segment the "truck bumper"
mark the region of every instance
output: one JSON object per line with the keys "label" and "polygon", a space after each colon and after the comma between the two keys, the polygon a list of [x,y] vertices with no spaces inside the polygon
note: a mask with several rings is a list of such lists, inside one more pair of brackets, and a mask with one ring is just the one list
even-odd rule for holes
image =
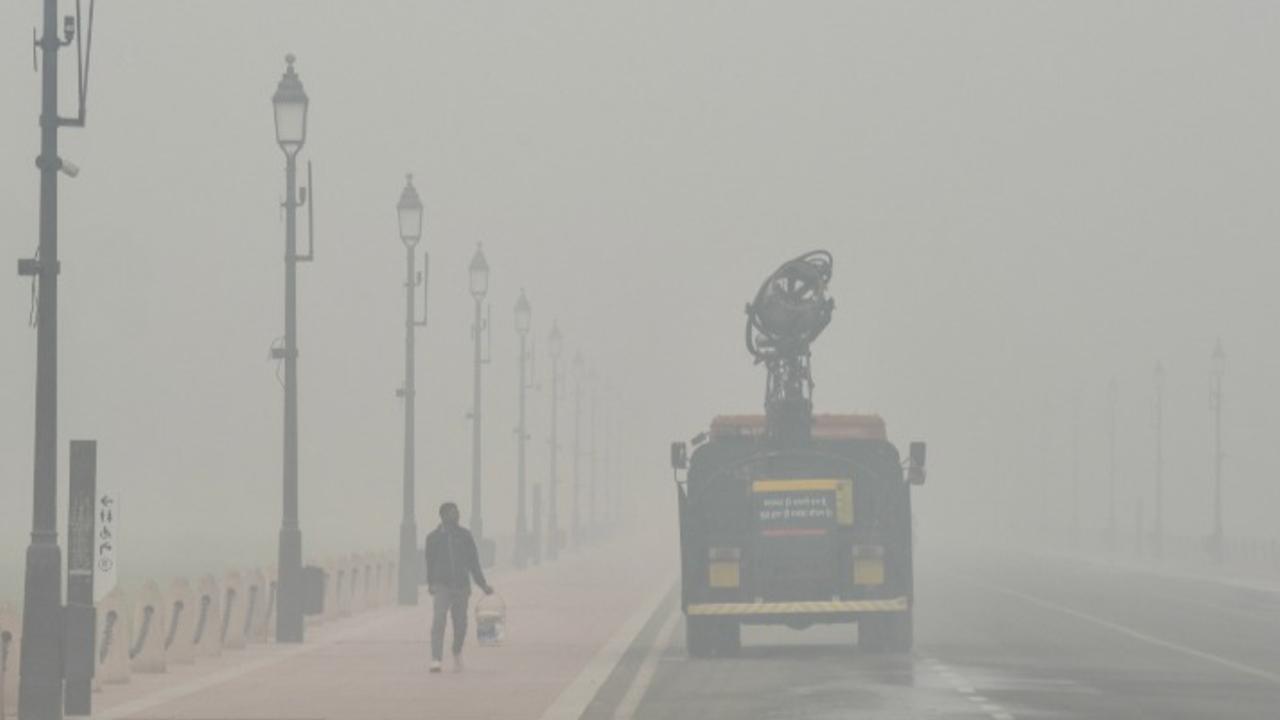
{"label": "truck bumper", "polygon": [[868,613],[873,612],[906,612],[910,606],[907,596],[887,599],[828,601],[774,602],[729,603],[697,603],[688,605],[685,610],[688,616],[737,616],[742,617],[765,616],[807,616]]}

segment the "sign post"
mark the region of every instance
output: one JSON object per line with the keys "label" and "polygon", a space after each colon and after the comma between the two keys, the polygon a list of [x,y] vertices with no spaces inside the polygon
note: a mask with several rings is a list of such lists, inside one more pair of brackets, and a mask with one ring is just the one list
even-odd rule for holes
{"label": "sign post", "polygon": [[92,681],[95,666],[94,655],[96,615],[94,605],[96,465],[96,441],[75,440],[70,443],[70,479],[68,533],[67,594],[64,652],[65,671],[64,704],[65,714],[72,716],[86,716],[91,713]]}

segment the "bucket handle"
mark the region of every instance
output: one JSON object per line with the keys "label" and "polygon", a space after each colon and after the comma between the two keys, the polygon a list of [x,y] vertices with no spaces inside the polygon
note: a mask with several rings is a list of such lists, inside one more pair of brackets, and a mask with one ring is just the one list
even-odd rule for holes
{"label": "bucket handle", "polygon": [[474,610],[478,614],[483,610],[496,611],[505,614],[506,608],[506,604],[504,598],[496,592],[491,595],[483,595],[476,601]]}

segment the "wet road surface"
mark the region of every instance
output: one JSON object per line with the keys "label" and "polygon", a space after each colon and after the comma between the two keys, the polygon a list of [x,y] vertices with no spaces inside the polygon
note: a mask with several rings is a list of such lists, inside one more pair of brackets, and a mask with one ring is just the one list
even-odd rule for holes
{"label": "wet road surface", "polygon": [[797,631],[781,628],[744,628],[742,653],[737,657],[691,660],[685,654],[683,621],[673,609],[674,601],[658,612],[584,717],[591,718],[634,717],[641,720],[747,718],[971,718],[993,720],[1016,718],[1280,718],[1280,594],[1258,589],[1128,570],[1079,560],[1025,556],[982,557],[975,552],[964,556],[921,556],[917,568],[916,650],[908,656],[869,655],[856,650],[856,630],[850,626],[826,626]]}

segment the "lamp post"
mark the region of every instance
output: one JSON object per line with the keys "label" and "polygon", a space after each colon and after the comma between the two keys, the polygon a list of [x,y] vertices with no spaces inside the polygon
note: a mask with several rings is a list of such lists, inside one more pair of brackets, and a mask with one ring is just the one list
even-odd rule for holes
{"label": "lamp post", "polygon": [[[417,551],[417,531],[415,513],[415,406],[416,402],[415,343],[415,329],[426,325],[426,287],[424,287],[424,311],[422,321],[417,320],[414,305],[416,287],[423,283],[423,278],[415,272],[415,249],[422,236],[423,205],[409,174],[397,206],[399,233],[406,250],[405,369],[404,383],[400,393],[404,401],[403,509],[400,535],[398,600],[400,605],[416,605],[418,601],[419,571],[420,561]],[[428,266],[429,258],[424,253],[424,267]]]}
{"label": "lamp post", "polygon": [[305,200],[305,195],[298,192],[296,158],[306,139],[308,98],[294,69],[295,57],[291,54],[286,57],[287,68],[273,97],[276,138],[286,158],[286,182],[285,325],[284,346],[273,351],[273,357],[283,360],[285,385],[283,481],[283,516],[279,539],[277,623],[276,642],[302,642],[304,634],[302,586],[302,542],[298,511],[298,458],[296,290],[296,266],[298,262],[310,260],[310,256],[299,256],[297,252],[297,209]]}
{"label": "lamp post", "polygon": [[[35,163],[40,175],[38,242],[37,256],[18,260],[19,276],[32,277],[36,285],[36,374],[34,432],[32,532],[26,554],[18,703],[18,716],[23,720],[59,720],[64,716],[63,666],[64,617],[62,591],[62,557],[57,532],[58,284],[60,265],[58,250],[58,172],[74,178],[79,169],[59,156],[59,128],[85,126],[85,83],[81,79],[79,116],[71,119],[59,116],[59,51],[73,42],[80,27],[79,14],[60,19],[58,0],[42,0],[42,36],[35,44],[42,57],[40,134],[42,147]],[[78,705],[81,700],[68,698],[70,704]],[[83,55],[76,69],[83,69]]]}
{"label": "lamp post", "polygon": [[514,308],[514,324],[520,340],[518,391],[518,425],[516,431],[518,438],[517,503],[514,562],[517,567],[524,567],[529,559],[530,550],[527,546],[528,536],[526,513],[526,443],[527,436],[526,419],[527,362],[528,358],[527,345],[528,334],[531,327],[531,309],[523,288]]}
{"label": "lamp post", "polygon": [[590,414],[589,425],[590,443],[589,460],[588,505],[586,531],[589,538],[594,541],[597,536],[598,516],[597,499],[598,481],[598,458],[599,454],[598,437],[598,387],[596,370],[591,368],[587,377],[590,395],[589,408]]}
{"label": "lamp post", "polygon": [[482,440],[481,407],[482,366],[488,362],[482,350],[482,339],[489,326],[488,321],[482,314],[482,306],[488,290],[490,268],[479,243],[469,265],[469,289],[474,301],[474,319],[472,328],[473,350],[473,403],[471,415],[472,425],[472,449],[471,530],[476,540],[483,564],[488,565],[494,560],[484,537],[483,525],[481,479],[482,475]]}
{"label": "lamp post", "polygon": [[1155,438],[1155,501],[1152,546],[1153,555],[1158,559],[1162,557],[1163,549],[1164,520],[1163,439],[1163,428],[1165,373],[1162,363],[1157,362],[1154,371],[1155,394],[1153,423]]}
{"label": "lamp post", "polygon": [[582,438],[581,425],[582,403],[582,387],[584,372],[584,360],[580,351],[575,353],[573,361],[573,371],[575,388],[574,395],[574,413],[573,490],[571,527],[574,546],[580,546],[583,539],[580,506],[582,491],[581,462],[582,454]]}
{"label": "lamp post", "polygon": [[1115,498],[1116,482],[1116,410],[1118,395],[1118,387],[1116,379],[1112,378],[1108,385],[1108,427],[1109,449],[1108,476],[1108,519],[1105,538],[1107,550],[1115,550],[1117,537],[1117,524]]}
{"label": "lamp post", "polygon": [[1079,404],[1073,404],[1071,483],[1071,519],[1070,538],[1072,547],[1078,549],[1080,538],[1080,504],[1079,491],[1080,445],[1079,441],[1080,429]]}
{"label": "lamp post", "polygon": [[551,373],[550,471],[549,484],[549,535],[548,556],[551,561],[557,559],[560,542],[560,533],[558,517],[559,502],[558,497],[558,452],[559,448],[558,429],[558,410],[560,367],[559,363],[563,350],[563,340],[557,323],[553,321],[553,326],[549,336],[549,352],[552,364]]}
{"label": "lamp post", "polygon": [[1223,472],[1222,429],[1223,382],[1226,358],[1221,339],[1216,342],[1212,357],[1212,382],[1211,405],[1214,416],[1214,504],[1213,533],[1211,539],[1211,551],[1216,562],[1222,563],[1225,559],[1223,516],[1223,489],[1222,484]]}

